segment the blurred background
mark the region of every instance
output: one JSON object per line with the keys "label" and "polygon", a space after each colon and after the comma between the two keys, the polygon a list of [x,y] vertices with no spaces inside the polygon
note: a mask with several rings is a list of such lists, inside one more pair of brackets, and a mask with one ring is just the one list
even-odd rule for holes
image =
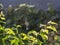
{"label": "blurred background", "polygon": [[41,9],[45,9],[46,10],[48,6],[46,5],[49,3],[51,3],[55,6],[53,7],[57,9],[60,8],[60,7],[59,3],[60,5],[60,0],[0,0],[0,4],[1,2],[3,4],[5,8],[9,6],[7,5],[13,4],[11,5],[15,6],[19,4],[25,3],[35,5],[35,7]]}

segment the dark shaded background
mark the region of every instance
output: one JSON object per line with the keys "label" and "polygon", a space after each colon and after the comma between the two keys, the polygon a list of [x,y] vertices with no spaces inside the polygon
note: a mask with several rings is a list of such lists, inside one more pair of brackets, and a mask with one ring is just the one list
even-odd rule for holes
{"label": "dark shaded background", "polygon": [[43,9],[47,9],[47,4],[49,3],[53,3],[54,4],[54,8],[58,9],[56,8],[60,7],[60,0],[0,0],[0,4],[1,2],[3,4],[5,8],[8,7],[9,4],[13,4],[11,5],[15,6],[19,4],[24,3],[31,4],[36,6],[36,8]]}

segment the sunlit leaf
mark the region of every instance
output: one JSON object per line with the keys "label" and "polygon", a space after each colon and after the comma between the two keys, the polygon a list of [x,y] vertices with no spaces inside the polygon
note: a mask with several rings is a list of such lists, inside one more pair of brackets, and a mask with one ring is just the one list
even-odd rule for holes
{"label": "sunlit leaf", "polygon": [[57,32],[56,28],[53,26],[48,26],[45,28],[50,29],[54,31]]}
{"label": "sunlit leaf", "polygon": [[57,23],[50,21],[49,20],[48,24],[53,24],[57,25]]}
{"label": "sunlit leaf", "polygon": [[0,21],[0,23],[6,24],[6,22],[2,21]]}
{"label": "sunlit leaf", "polygon": [[2,20],[5,20],[5,18],[1,17]]}
{"label": "sunlit leaf", "polygon": [[26,34],[24,33],[22,33],[19,35],[26,36]]}
{"label": "sunlit leaf", "polygon": [[30,37],[28,39],[32,41],[34,41],[36,38],[32,36],[28,36]]}
{"label": "sunlit leaf", "polygon": [[28,36],[26,34],[22,33],[21,34],[23,40],[27,40]]}
{"label": "sunlit leaf", "polygon": [[48,40],[48,36],[47,35],[42,33],[41,35],[40,33],[41,37],[45,40]]}
{"label": "sunlit leaf", "polygon": [[47,29],[41,29],[41,31],[40,32],[48,34],[49,30]]}
{"label": "sunlit leaf", "polygon": [[10,34],[15,35],[15,34],[11,28],[6,28],[5,30],[6,34]]}
{"label": "sunlit leaf", "polygon": [[37,32],[33,30],[34,31],[30,31],[29,30],[28,35],[30,34],[34,34],[36,37],[38,34],[38,32]]}
{"label": "sunlit leaf", "polygon": [[23,27],[21,25],[17,25],[16,27]]}
{"label": "sunlit leaf", "polygon": [[27,36],[24,36],[23,40],[26,40],[27,38]]}

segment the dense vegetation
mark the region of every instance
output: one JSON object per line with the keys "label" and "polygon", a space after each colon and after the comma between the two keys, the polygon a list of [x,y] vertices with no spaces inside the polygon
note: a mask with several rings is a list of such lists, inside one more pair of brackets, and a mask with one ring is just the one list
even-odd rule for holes
{"label": "dense vegetation", "polygon": [[13,7],[12,5],[8,5],[10,6],[6,9],[4,8],[2,4],[0,4],[0,45],[59,45],[60,41],[59,39],[60,33],[59,35],[60,31],[59,33],[60,27],[59,29],[60,25],[60,19],[58,18],[60,18],[58,14],[57,15],[56,11],[50,3],[48,6],[48,10],[45,11],[40,9],[40,10],[35,8],[35,6],[33,5],[23,4],[17,5],[19,6]]}

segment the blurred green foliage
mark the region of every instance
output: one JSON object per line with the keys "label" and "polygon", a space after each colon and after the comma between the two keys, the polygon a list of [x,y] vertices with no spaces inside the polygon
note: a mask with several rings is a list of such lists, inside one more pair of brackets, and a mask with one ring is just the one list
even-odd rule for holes
{"label": "blurred green foliage", "polygon": [[51,21],[50,22],[51,17],[55,16],[56,14],[55,15],[55,10],[52,11],[51,9],[47,11],[40,10],[36,9],[34,5],[22,4],[19,5],[15,7],[11,7],[13,6],[11,5],[10,4],[5,14],[3,13],[3,9],[1,6],[0,11],[0,45],[59,45],[55,42],[57,42],[59,37],[54,33],[57,33],[58,32],[57,28],[59,28],[55,26],[58,26],[58,23]]}

